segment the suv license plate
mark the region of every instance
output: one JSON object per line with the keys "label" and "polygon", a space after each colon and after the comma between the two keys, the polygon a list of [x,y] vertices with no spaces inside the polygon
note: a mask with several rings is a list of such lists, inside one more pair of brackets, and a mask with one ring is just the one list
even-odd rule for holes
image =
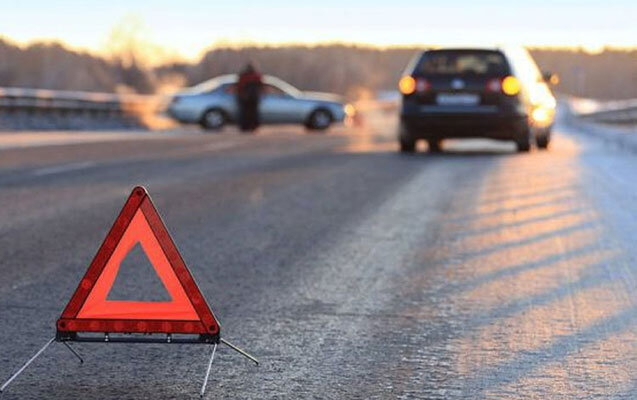
{"label": "suv license plate", "polygon": [[458,94],[442,93],[437,95],[436,100],[437,104],[442,105],[461,105],[466,106],[477,105],[479,102],[479,96],[475,94]]}

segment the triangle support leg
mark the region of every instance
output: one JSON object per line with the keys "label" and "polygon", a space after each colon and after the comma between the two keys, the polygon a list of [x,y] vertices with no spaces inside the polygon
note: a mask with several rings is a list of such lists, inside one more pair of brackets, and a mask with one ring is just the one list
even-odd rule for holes
{"label": "triangle support leg", "polygon": [[76,356],[81,364],[83,364],[84,361],[80,354],[75,350],[65,341],[61,342],[68,348],[68,350]]}
{"label": "triangle support leg", "polygon": [[254,362],[257,366],[259,365],[259,361],[254,357],[248,353],[236,346],[232,344],[226,340],[222,338],[221,337],[220,342],[226,345],[235,351]]}
{"label": "triangle support leg", "polygon": [[56,338],[51,338],[35,355],[31,358],[15,373],[0,387],[0,393],[2,393],[10,383],[18,377],[32,362],[44,352],[55,339]]}
{"label": "triangle support leg", "polygon": [[200,396],[202,398],[204,397],[209,377],[211,370],[212,364],[214,360],[215,353],[216,351],[217,345],[216,342],[213,346],[213,348],[207,368],[207,369],[203,384],[201,389]]}

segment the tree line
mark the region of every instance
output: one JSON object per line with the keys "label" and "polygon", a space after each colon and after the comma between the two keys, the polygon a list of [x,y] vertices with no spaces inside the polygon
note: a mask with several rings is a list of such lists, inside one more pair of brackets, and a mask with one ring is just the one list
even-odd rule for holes
{"label": "tree line", "polygon": [[[0,38],[0,87],[17,87],[112,92],[132,92],[148,94],[176,90],[180,87],[193,85],[221,74],[237,72],[246,62],[253,61],[265,73],[277,76],[304,90],[335,92],[353,98],[373,95],[377,90],[393,90],[407,63],[421,49],[415,48],[382,48],[340,44],[311,46],[299,45],[228,47],[211,49],[196,62],[181,62],[150,66],[116,57],[106,58],[84,52],[73,51],[58,43],[36,43],[23,48]],[[538,48],[530,50],[541,69],[560,75],[560,82],[555,90],[561,93],[601,99],[616,99],[637,98],[637,50],[607,49],[594,54],[578,49],[553,49]]]}

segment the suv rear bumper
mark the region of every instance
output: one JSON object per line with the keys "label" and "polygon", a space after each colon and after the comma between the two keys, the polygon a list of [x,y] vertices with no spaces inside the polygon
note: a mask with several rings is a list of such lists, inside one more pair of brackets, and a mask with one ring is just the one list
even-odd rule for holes
{"label": "suv rear bumper", "polygon": [[407,135],[412,139],[433,139],[456,138],[488,138],[504,140],[512,140],[519,139],[523,135],[528,135],[529,127],[526,114],[520,109],[518,104],[514,103],[506,104],[499,107],[494,105],[462,106],[447,106],[416,104],[404,101],[401,108],[401,136]]}
{"label": "suv rear bumper", "polygon": [[517,115],[483,114],[422,114],[415,116],[401,115],[401,135],[407,134],[413,139],[475,138],[487,138],[505,140],[513,140],[528,133],[528,126],[526,117]]}

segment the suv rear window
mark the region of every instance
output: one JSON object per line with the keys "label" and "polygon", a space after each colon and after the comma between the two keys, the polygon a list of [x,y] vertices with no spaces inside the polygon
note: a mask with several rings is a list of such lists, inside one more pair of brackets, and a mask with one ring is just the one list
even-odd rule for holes
{"label": "suv rear window", "polygon": [[503,54],[497,51],[475,50],[436,50],[425,52],[415,69],[414,73],[418,75],[488,75],[499,76],[509,74],[509,69],[508,64]]}

